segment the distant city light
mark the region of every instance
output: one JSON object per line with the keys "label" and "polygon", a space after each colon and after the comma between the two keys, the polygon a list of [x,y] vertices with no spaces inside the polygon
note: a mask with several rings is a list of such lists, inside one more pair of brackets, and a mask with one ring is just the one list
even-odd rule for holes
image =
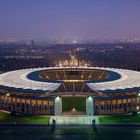
{"label": "distant city light", "polygon": [[60,60],[59,68],[60,67],[62,67],[62,64]]}
{"label": "distant city light", "polygon": [[73,43],[76,44],[78,42],[75,40],[73,40]]}

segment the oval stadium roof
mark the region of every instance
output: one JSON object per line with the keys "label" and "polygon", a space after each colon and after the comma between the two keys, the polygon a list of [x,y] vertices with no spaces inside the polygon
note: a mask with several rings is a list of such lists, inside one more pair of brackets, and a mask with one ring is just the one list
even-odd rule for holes
{"label": "oval stadium roof", "polygon": [[102,92],[117,92],[126,91],[140,90],[140,72],[130,70],[113,68],[109,68],[91,67],[84,68],[82,67],[51,67],[47,68],[46,67],[42,68],[37,68],[25,69],[7,72],[2,74],[0,74],[0,89],[1,87],[25,90],[38,91],[44,91],[50,92],[54,91],[58,89],[62,83],[58,81],[38,81],[30,79],[28,76],[30,74],[37,71],[51,70],[60,69],[58,70],[65,69],[76,69],[81,70],[79,69],[89,70],[93,70],[95,69],[108,71],[116,73],[121,76],[120,77],[114,80],[104,80],[99,82],[93,81],[92,80],[87,82],[86,83],[91,90]]}

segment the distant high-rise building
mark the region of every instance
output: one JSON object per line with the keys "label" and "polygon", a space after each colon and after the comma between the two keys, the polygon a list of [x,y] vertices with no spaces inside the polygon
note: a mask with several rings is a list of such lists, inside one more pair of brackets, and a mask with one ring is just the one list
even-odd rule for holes
{"label": "distant high-rise building", "polygon": [[31,46],[35,45],[34,41],[31,39],[30,39],[27,41],[27,45]]}

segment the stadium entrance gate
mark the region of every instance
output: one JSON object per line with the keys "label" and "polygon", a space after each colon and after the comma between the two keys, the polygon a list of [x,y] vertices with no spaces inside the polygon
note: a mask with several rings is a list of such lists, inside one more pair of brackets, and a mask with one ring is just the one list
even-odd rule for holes
{"label": "stadium entrance gate", "polygon": [[90,96],[86,97],[61,97],[57,96],[56,98],[55,96],[55,100],[54,103],[55,101],[54,110],[54,115],[93,115],[94,113],[94,108],[93,97]]}

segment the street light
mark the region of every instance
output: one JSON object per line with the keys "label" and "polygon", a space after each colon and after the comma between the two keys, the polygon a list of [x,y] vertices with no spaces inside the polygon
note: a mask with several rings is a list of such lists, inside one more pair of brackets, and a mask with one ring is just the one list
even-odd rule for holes
{"label": "street light", "polygon": [[9,92],[8,94],[7,92],[6,96],[10,96]]}

